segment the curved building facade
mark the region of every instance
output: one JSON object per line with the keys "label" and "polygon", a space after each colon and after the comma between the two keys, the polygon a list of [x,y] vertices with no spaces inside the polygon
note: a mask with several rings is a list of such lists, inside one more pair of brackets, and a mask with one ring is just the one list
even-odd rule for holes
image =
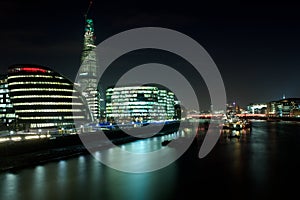
{"label": "curved building facade", "polygon": [[18,124],[22,125],[24,129],[39,128],[58,128],[67,129],[74,128],[74,118],[85,121],[87,117],[84,108],[83,100],[78,92],[74,91],[72,82],[58,73],[46,67],[35,65],[22,65],[14,65],[9,67],[8,72],[8,87],[10,94],[11,101],[15,110],[16,117],[18,121]]}

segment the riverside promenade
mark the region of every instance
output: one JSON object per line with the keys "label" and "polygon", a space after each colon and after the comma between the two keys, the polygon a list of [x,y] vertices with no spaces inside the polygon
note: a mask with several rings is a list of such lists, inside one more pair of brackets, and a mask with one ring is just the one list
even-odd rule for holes
{"label": "riverside promenade", "polygon": [[[0,166],[0,171],[6,171],[18,169],[36,165],[48,162],[65,158],[72,157],[84,154],[88,154],[89,152],[83,144],[79,134],[67,134],[54,137],[45,137],[31,140],[11,141],[0,142],[0,155],[1,159]],[[91,142],[95,142],[95,150],[99,150],[111,147],[111,144],[101,144],[101,146],[97,145],[102,141],[95,141],[97,134],[106,134],[107,137],[113,144],[118,145],[134,141],[143,138],[139,137],[135,137],[126,133],[120,129],[114,129],[110,130],[104,130],[100,132],[83,133]],[[165,124],[161,130],[156,134],[152,137],[173,133],[177,131],[179,126],[179,122],[172,122],[174,123]],[[144,133],[140,132],[138,127],[133,129],[136,134],[147,134],[151,133],[151,126],[147,129],[143,129]]]}

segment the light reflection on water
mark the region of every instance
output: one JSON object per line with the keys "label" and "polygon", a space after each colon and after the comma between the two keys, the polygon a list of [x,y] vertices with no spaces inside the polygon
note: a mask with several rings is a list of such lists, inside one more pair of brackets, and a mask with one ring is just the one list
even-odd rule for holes
{"label": "light reflection on water", "polygon": [[[189,195],[203,198],[206,194],[213,198],[223,194],[226,198],[237,199],[256,199],[263,198],[270,199],[295,195],[297,191],[296,185],[291,182],[300,178],[299,171],[300,167],[298,155],[300,151],[300,125],[291,123],[276,123],[254,122],[252,132],[239,132],[240,138],[231,138],[225,137],[227,133],[222,133],[216,146],[208,156],[202,159],[197,158],[197,149],[192,148],[178,160],[165,168],[149,173],[140,173],[134,174],[121,172],[110,168],[100,163],[90,155],[80,156],[17,171],[13,173],[7,172],[0,174],[0,199],[8,200],[21,199],[122,199],[153,199],[157,200],[164,199],[189,199]],[[171,147],[161,147],[161,141],[168,139],[173,139],[182,136],[183,132],[137,141],[119,146],[126,151],[136,151],[142,153],[156,150],[162,148],[172,151]],[[135,161],[135,165],[150,165],[151,163]],[[204,133],[200,132],[196,135],[200,143]],[[103,152],[95,152],[95,156],[101,156]],[[132,162],[124,159],[124,163]],[[113,148],[107,151],[114,151]],[[285,189],[288,185],[289,190]]]}
{"label": "light reflection on water", "polygon": [[166,140],[171,140],[176,139],[180,137],[184,137],[185,136],[182,132],[184,131],[179,131],[174,133],[157,137],[149,138],[132,142],[128,144],[125,144],[119,145],[121,149],[129,152],[138,153],[144,153],[156,151],[162,148],[167,148],[163,146],[162,147],[161,143]]}
{"label": "light reflection on water", "polygon": [[0,190],[1,188],[0,197],[1,197],[0,199],[13,199],[11,198],[19,199],[19,176],[16,174],[11,173],[8,173],[1,175],[1,179]]}
{"label": "light reflection on water", "polygon": [[[130,143],[124,144],[97,152],[97,155],[93,154],[95,158],[113,168],[118,169],[122,169],[122,171],[137,173],[148,171],[153,171],[153,169],[157,169],[157,166],[162,163],[168,163],[174,160],[173,158],[176,158],[178,151],[174,148],[170,148],[166,146],[162,146],[162,142],[166,140],[178,139],[182,135],[180,130],[179,132],[174,133],[167,135],[139,140]],[[132,159],[132,153],[134,153],[134,159]],[[158,154],[152,154],[156,152]]]}

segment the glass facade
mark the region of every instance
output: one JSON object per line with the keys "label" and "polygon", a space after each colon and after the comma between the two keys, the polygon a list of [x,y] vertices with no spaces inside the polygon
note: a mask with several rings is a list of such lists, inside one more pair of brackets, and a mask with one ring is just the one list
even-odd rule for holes
{"label": "glass facade", "polygon": [[119,123],[122,122],[134,122],[138,121],[142,122],[153,121],[157,121],[173,119],[175,113],[174,108],[174,94],[171,92],[166,90],[162,90],[157,87],[153,86],[128,86],[126,87],[117,87],[115,88],[111,87],[106,90],[106,114],[107,118]]}
{"label": "glass facade", "polygon": [[11,124],[15,119],[16,118],[12,103],[11,103],[8,86],[7,77],[6,75],[2,75],[4,76],[0,76],[0,119],[1,121],[0,130],[6,129],[7,127],[11,125]]}
{"label": "glass facade", "polygon": [[[18,124],[23,127],[24,130],[39,128],[74,128],[74,118],[84,120],[87,118],[82,97],[73,87],[73,83],[69,80],[57,73],[45,67],[34,65],[15,65],[8,68],[8,88],[10,92],[10,98],[15,111],[16,116],[18,116]],[[72,114],[76,112],[76,116]]]}
{"label": "glass facade", "polygon": [[80,91],[85,98],[87,102],[88,106],[93,117],[93,121],[97,119],[100,115],[99,110],[99,105],[100,97],[98,89],[97,74],[97,65],[95,49],[95,38],[93,20],[91,19],[85,19],[85,25],[84,40],[82,53],[81,60],[81,67],[77,79],[78,80],[77,84],[79,85]]}
{"label": "glass facade", "polygon": [[98,110],[99,114],[99,119],[102,121],[104,121],[106,117],[106,109],[105,94],[105,90],[103,90],[103,87],[99,86],[99,112]]}

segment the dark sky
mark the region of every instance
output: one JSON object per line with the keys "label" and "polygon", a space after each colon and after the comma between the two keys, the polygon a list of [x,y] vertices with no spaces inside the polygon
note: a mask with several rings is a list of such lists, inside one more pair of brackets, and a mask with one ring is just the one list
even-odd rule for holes
{"label": "dark sky", "polygon": [[[197,1],[198,4],[187,1],[140,1],[130,3],[126,1],[119,2],[95,0],[90,14],[94,19],[97,44],[115,34],[133,28],[148,26],[164,27],[179,31],[193,38],[203,46],[213,59],[220,71],[226,88],[228,102],[235,101],[242,106],[252,103],[266,102],[279,99],[284,93],[286,97],[300,97],[299,83],[300,67],[300,18],[299,5],[285,1],[277,2],[260,2],[242,3],[225,1],[221,4],[217,1]],[[0,36],[1,40],[0,51],[0,72],[5,73],[8,66],[19,63],[33,63],[47,66],[74,80],[80,65],[80,55],[82,47],[84,24],[84,14],[88,6],[89,0],[66,1],[50,0],[39,1],[35,0],[2,0],[0,4],[1,10],[0,14],[1,26]],[[128,66],[141,63],[140,52],[137,53],[119,61],[119,65]],[[159,52],[151,52],[142,56],[146,61],[159,60]],[[115,76],[116,68],[107,73],[107,83]],[[174,60],[170,62],[171,56],[165,60],[166,64],[180,65],[181,61]],[[197,79],[191,77],[193,84],[197,85]],[[206,108],[208,104],[204,102],[201,108]],[[199,85],[204,85],[203,81],[199,80]]]}

